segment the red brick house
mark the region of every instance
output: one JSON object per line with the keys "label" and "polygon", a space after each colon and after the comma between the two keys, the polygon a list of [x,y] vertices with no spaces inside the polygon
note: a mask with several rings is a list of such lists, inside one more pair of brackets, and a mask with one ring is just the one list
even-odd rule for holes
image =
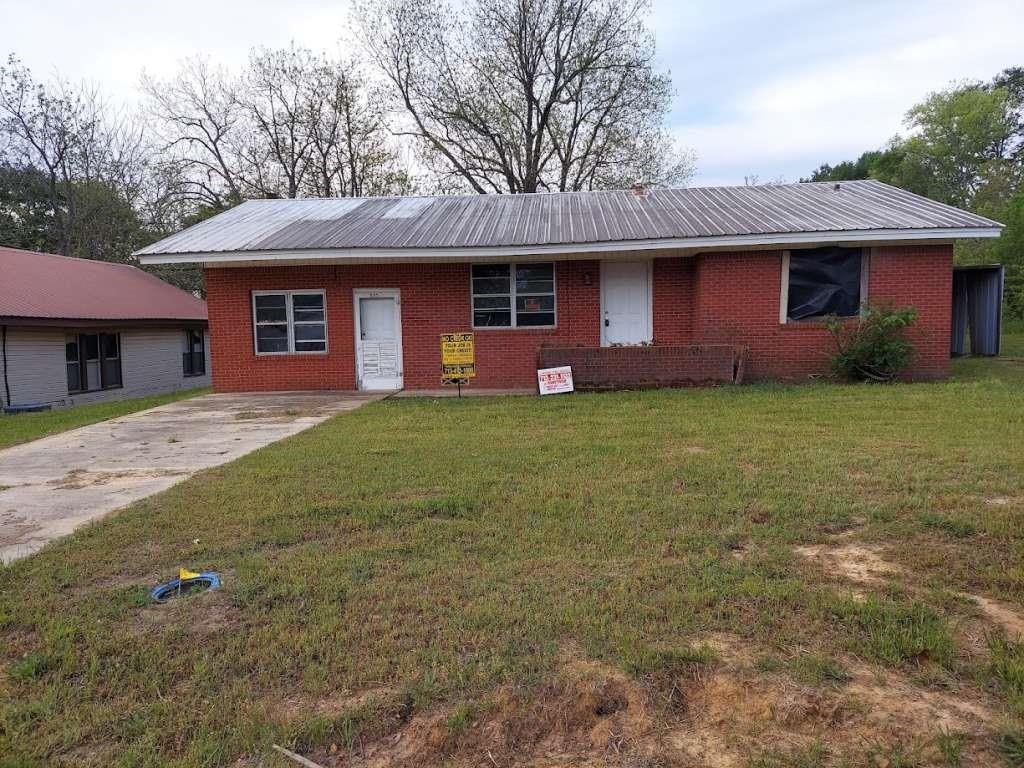
{"label": "red brick house", "polygon": [[956,239],[999,236],[999,223],[870,180],[763,187],[611,191],[528,195],[250,201],[138,252],[143,263],[201,263],[205,269],[215,388],[220,391],[327,389],[427,389],[440,385],[440,333],[475,331],[477,375],[471,385],[482,388],[535,387],[537,366],[568,361],[592,384],[668,384],[731,378],[742,350],[747,378],[797,379],[826,371],[830,341],[819,319],[827,314],[856,315],[864,301],[916,306],[920,318],[914,334],[918,356],[910,375],[917,378],[945,377],[949,363],[953,243]]}

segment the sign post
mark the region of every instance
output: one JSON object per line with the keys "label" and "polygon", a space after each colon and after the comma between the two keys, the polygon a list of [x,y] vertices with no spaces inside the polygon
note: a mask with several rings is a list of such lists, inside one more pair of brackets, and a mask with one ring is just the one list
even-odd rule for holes
{"label": "sign post", "polygon": [[475,377],[475,350],[473,333],[440,334],[441,356],[441,374],[442,384],[457,384],[460,398],[462,383],[468,383],[469,379]]}

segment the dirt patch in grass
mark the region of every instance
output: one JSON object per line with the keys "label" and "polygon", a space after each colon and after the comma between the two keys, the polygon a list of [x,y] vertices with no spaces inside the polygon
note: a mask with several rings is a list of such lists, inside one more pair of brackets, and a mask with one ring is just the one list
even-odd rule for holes
{"label": "dirt patch in grass", "polygon": [[[872,586],[884,586],[905,573],[900,567],[884,559],[876,548],[866,545],[845,542],[834,545],[818,545],[797,547],[795,551],[803,557],[820,565],[828,571],[854,583]],[[1012,641],[1024,637],[1024,613],[1018,608],[983,596],[965,592],[954,592],[954,594],[973,603],[978,607],[985,622],[1002,630]]]}
{"label": "dirt patch in grass", "polygon": [[281,698],[273,708],[273,718],[280,722],[287,723],[314,715],[318,715],[333,719],[341,717],[362,707],[377,705],[385,705],[398,698],[399,692],[391,686],[376,686],[356,691],[345,689],[326,693],[322,696],[316,697],[302,696]]}
{"label": "dirt patch in grass", "polygon": [[838,545],[813,545],[797,547],[794,551],[801,556],[822,566],[825,570],[846,580],[865,585],[873,585],[884,583],[902,572],[899,567],[883,559],[875,548],[851,542]]}
{"label": "dirt patch in grass", "polygon": [[992,506],[1005,506],[1022,502],[1020,498],[1004,496],[993,496],[985,498],[985,503]]}
{"label": "dirt patch in grass", "polygon": [[992,623],[1002,628],[1009,638],[1018,641],[1024,638],[1024,617],[1019,610],[1008,605],[979,595],[965,595],[977,604],[985,618]]}
{"label": "dirt patch in grass", "polygon": [[145,607],[135,613],[130,631],[133,636],[138,637],[172,628],[182,629],[189,635],[198,639],[222,632],[241,631],[241,612],[231,602],[226,593],[220,590],[210,590],[191,596]]}
{"label": "dirt patch in grass", "polygon": [[[569,660],[554,683],[532,693],[506,686],[478,706],[440,707],[416,715],[395,730],[346,751],[335,745],[311,754],[324,765],[354,768],[395,768],[399,766],[480,765],[509,766],[705,766],[709,768],[742,768],[759,755],[791,752],[821,745],[828,755],[862,764],[871,745],[902,745],[914,749],[924,764],[940,764],[938,742],[944,731],[962,736],[964,764],[983,767],[1002,765],[992,746],[998,719],[976,692],[925,690],[901,674],[852,661],[849,666],[849,680],[845,685],[819,687],[798,683],[783,672],[763,672],[750,664],[757,650],[739,638],[719,634],[705,644],[724,653],[719,661],[676,669],[666,677],[663,670],[635,678],[602,662]],[[376,690],[349,698],[351,708],[359,705]]]}

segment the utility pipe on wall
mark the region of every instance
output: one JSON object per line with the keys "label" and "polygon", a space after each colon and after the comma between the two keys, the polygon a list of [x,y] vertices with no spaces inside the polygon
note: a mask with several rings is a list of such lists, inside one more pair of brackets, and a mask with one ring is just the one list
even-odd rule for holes
{"label": "utility pipe on wall", "polygon": [[11,402],[8,375],[7,344],[7,327],[5,324],[0,331],[0,356],[2,356],[2,361],[4,377],[5,399],[6,406],[10,406]]}

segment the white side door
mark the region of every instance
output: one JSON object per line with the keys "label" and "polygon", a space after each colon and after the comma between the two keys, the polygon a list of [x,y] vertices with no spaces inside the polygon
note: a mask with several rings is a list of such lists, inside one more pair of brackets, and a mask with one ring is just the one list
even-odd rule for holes
{"label": "white side door", "polygon": [[651,342],[653,337],[651,297],[651,261],[601,261],[601,287],[602,317],[601,340],[602,346],[643,344]]}
{"label": "white side door", "polygon": [[356,290],[354,294],[356,359],[358,388],[362,390],[399,390],[403,385],[400,296],[398,290]]}

